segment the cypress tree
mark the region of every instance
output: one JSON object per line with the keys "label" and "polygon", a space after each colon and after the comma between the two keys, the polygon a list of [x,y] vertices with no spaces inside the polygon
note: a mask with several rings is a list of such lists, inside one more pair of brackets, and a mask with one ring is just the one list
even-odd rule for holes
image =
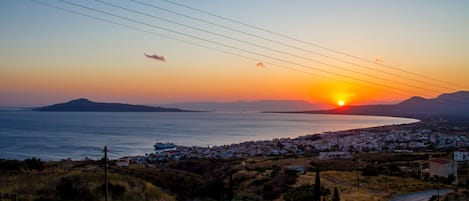
{"label": "cypress tree", "polygon": [[316,175],[314,187],[314,201],[320,201],[320,177],[319,168],[320,167],[316,166]]}

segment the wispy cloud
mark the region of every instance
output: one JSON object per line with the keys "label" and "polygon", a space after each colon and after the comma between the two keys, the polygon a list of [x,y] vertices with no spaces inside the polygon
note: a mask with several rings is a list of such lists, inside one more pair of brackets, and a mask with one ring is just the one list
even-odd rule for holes
{"label": "wispy cloud", "polygon": [[160,56],[155,54],[151,55],[149,55],[145,53],[143,54],[148,58],[149,58],[165,62],[166,61],[164,57],[165,56]]}

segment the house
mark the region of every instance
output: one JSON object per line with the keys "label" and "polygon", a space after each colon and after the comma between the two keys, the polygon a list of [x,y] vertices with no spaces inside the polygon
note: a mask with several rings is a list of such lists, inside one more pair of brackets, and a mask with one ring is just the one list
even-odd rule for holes
{"label": "house", "polygon": [[127,167],[129,164],[129,159],[127,158],[122,158],[120,159],[116,162],[116,165],[119,167]]}
{"label": "house", "polygon": [[457,184],[457,163],[454,161],[449,159],[443,158],[434,158],[430,157],[428,161],[429,167],[429,176],[432,177],[436,176],[445,178],[449,178],[451,175],[455,178],[453,182],[453,184]]}
{"label": "house", "polygon": [[469,161],[469,152],[465,151],[455,151],[454,154],[454,160],[459,161]]}
{"label": "house", "polygon": [[288,173],[301,174],[305,174],[306,170],[304,166],[300,165],[287,165],[282,167],[283,172]]}

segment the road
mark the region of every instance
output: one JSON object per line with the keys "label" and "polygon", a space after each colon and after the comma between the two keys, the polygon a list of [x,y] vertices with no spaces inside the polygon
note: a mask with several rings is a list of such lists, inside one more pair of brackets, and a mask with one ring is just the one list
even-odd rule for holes
{"label": "road", "polygon": [[[435,190],[429,190],[427,191],[423,191],[405,194],[400,195],[393,198],[389,201],[428,201],[432,196],[433,195],[437,195],[439,191]],[[439,192],[440,195],[444,195],[454,191],[451,189],[440,189]]]}

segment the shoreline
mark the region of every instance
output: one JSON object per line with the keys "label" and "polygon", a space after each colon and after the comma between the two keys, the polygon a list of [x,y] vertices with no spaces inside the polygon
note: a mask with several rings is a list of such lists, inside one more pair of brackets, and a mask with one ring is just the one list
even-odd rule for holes
{"label": "shoreline", "polygon": [[[403,151],[413,151],[437,149],[445,149],[452,145],[438,145],[432,144],[431,148],[425,144],[416,139],[412,139],[404,135],[412,136],[417,135],[421,138],[421,133],[433,127],[438,128],[439,126],[446,127],[456,122],[438,121],[430,121],[408,118],[396,117],[406,119],[413,120],[416,122],[375,126],[334,131],[320,132],[312,134],[306,134],[295,137],[287,137],[275,138],[267,140],[251,140],[228,144],[209,147],[201,146],[177,146],[177,150],[171,150],[170,152],[162,151],[158,153],[153,149],[148,153],[122,154],[112,159],[115,160],[122,158],[146,158],[150,157],[154,160],[178,160],[184,158],[221,158],[244,157],[257,156],[302,155],[311,150],[318,152],[343,151],[354,153],[377,151],[393,152],[394,150]],[[431,133],[426,133],[424,137],[431,139],[441,138],[446,140],[455,141],[460,139],[450,139],[449,137],[435,135],[427,136]],[[44,161],[53,161],[70,160],[77,161],[91,159],[84,156],[84,158],[78,159],[65,158],[55,159],[47,159]],[[398,141],[411,143],[410,148],[396,145]],[[342,116],[371,116],[369,115],[339,115]],[[463,139],[462,144],[469,146],[467,140]],[[392,139],[386,139],[386,135],[391,135]],[[41,158],[37,156],[25,157],[25,160],[32,157]],[[2,158],[8,160],[19,160],[17,159]],[[322,114],[325,115],[338,115],[336,114]],[[377,116],[380,117],[389,117],[387,116]]]}
{"label": "shoreline", "polygon": [[[179,145],[190,147],[195,146],[203,148],[205,144],[220,145],[218,146],[237,144],[248,142],[288,138],[293,139],[307,135],[316,135],[328,132],[332,129],[339,131],[361,128],[376,127],[376,126],[412,122],[418,120],[396,119],[389,117],[382,117],[378,118],[362,116],[326,115],[322,116],[310,115],[273,115],[258,113],[252,115],[248,114],[233,115],[229,114],[206,114],[202,115],[204,121],[194,123],[202,123],[207,122],[208,127],[204,129],[198,129],[196,124],[185,124],[181,126],[193,126],[188,130],[180,131],[177,127],[177,122],[172,127],[168,127],[161,123],[156,123],[152,120],[142,120],[146,124],[152,123],[150,128],[157,129],[151,132],[137,128],[122,132],[121,136],[107,146],[114,149],[114,154],[110,154],[112,158],[118,158],[122,156],[137,156],[154,152],[153,145],[148,139],[161,135],[160,142],[174,142]],[[48,129],[52,124],[44,126],[30,126],[26,123],[25,128],[37,130],[32,133],[23,132],[25,142],[15,141],[12,146],[4,144],[5,155],[1,158],[22,160],[32,157],[38,157],[50,161],[56,161],[64,159],[83,160],[86,156],[96,159],[108,139],[106,134],[97,134],[97,141],[89,141],[96,131],[107,133],[116,131],[102,126],[93,126],[93,122],[85,121],[85,125],[90,125],[91,130],[75,129],[76,125],[67,130],[73,134],[63,135],[59,134],[55,137],[55,130],[64,132],[64,129]],[[179,114],[171,115],[167,118],[165,114],[157,115],[145,115],[135,114],[141,119],[149,119],[149,117],[164,118],[163,122],[170,122],[174,119],[184,118],[188,120],[201,116],[196,114],[188,116]],[[88,114],[54,115],[50,119],[63,118],[71,118],[64,125],[61,121],[57,122],[58,126],[71,124],[82,118],[88,118]],[[27,147],[23,150],[15,151],[16,147],[24,147],[23,143],[31,143],[34,138],[39,138],[39,146],[46,145],[51,148],[34,151],[38,147]],[[127,117],[105,113],[96,117],[105,118],[104,125],[113,125],[110,120],[117,120]],[[77,143],[56,143],[47,139],[67,139],[72,138],[81,139],[83,146],[77,146]],[[34,122],[39,122],[43,115],[37,114],[33,115],[34,118],[27,118],[29,114],[18,113],[19,117],[23,117]],[[206,121],[219,118],[235,121],[219,124],[213,124]],[[64,153],[57,148],[63,145],[68,147],[75,152]],[[6,135],[5,141],[17,139],[20,135],[12,133],[12,135]],[[22,121],[13,121],[18,123],[13,128],[22,128]],[[177,132],[185,132],[184,136],[188,136],[191,138],[181,138]],[[238,120],[241,125],[247,125],[246,128],[237,128]],[[136,133],[143,133],[136,135],[137,139],[129,139]],[[129,143],[137,143],[136,146],[127,146]],[[10,117],[5,120],[15,120]],[[171,129],[166,131],[160,131],[163,129]],[[176,137],[169,137],[174,133]],[[209,142],[203,141],[207,137]],[[143,137],[147,140],[142,141]]]}
{"label": "shoreline", "polygon": [[[259,156],[293,156],[297,155],[305,156],[309,155],[313,152],[321,157],[320,152],[329,152],[344,153],[351,158],[351,154],[373,152],[385,152],[389,153],[422,151],[427,152],[431,151],[444,150],[469,146],[469,139],[451,135],[446,135],[438,132],[434,133],[430,130],[445,127],[445,124],[435,124],[435,122],[424,122],[420,121],[414,123],[380,126],[331,132],[327,132],[320,134],[300,136],[296,138],[284,138],[269,140],[251,141],[226,145],[209,147],[189,147],[179,146],[174,150],[142,156],[127,157],[139,163],[178,160],[200,158],[219,158],[223,159],[240,158],[245,158]],[[425,145],[422,141],[430,141],[435,143]],[[415,135],[408,135],[410,132],[416,132]],[[458,146],[453,145],[458,142]]]}

